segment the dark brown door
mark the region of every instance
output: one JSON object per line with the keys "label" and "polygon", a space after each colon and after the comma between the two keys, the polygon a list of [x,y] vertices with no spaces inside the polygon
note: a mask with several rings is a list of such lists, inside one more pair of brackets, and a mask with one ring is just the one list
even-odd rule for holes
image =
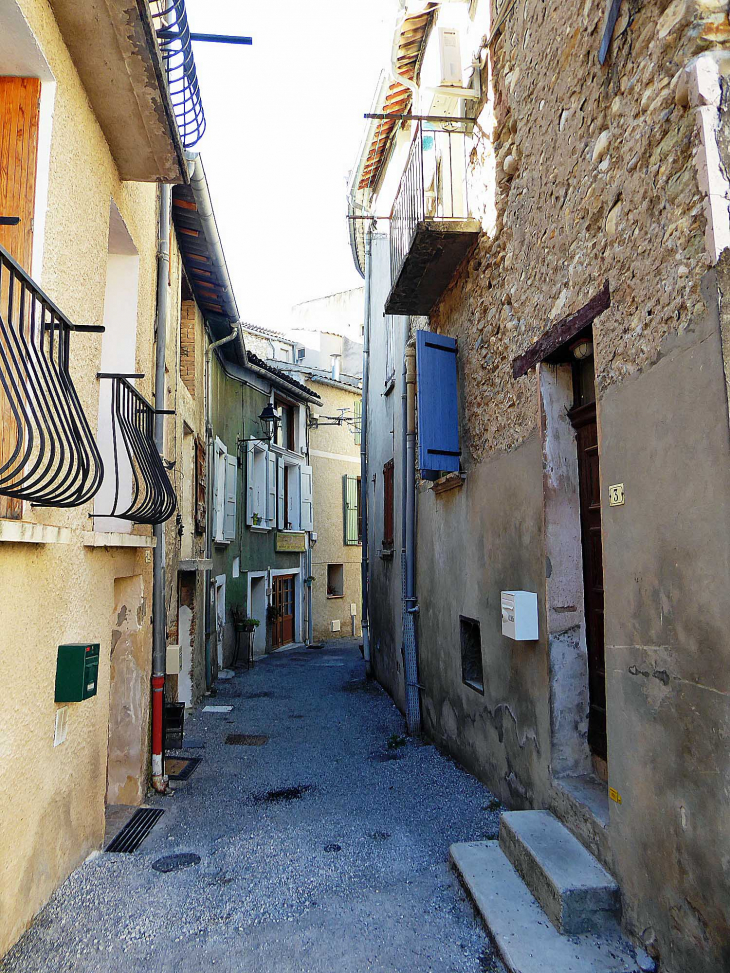
{"label": "dark brown door", "polygon": [[294,641],[294,575],[275,576],[273,582],[272,603],[275,610],[272,628],[272,647],[276,648]]}
{"label": "dark brown door", "polygon": [[591,751],[602,759],[607,760],[606,723],[605,650],[604,645],[604,602],[601,525],[601,503],[598,437],[595,401],[573,408],[570,415],[577,437],[584,586],[589,686],[589,717],[588,740]]}
{"label": "dark brown door", "polygon": [[[16,226],[0,225],[0,243],[23,268],[27,273],[31,270],[37,155],[40,81],[34,78],[0,77],[0,217],[19,217],[20,221]],[[17,426],[7,397],[0,381],[0,471],[10,462],[15,452],[18,436]],[[0,518],[20,519],[22,515],[22,501],[0,496]],[[2,297],[7,301],[7,291],[3,290]],[[0,329],[0,342],[4,338]]]}

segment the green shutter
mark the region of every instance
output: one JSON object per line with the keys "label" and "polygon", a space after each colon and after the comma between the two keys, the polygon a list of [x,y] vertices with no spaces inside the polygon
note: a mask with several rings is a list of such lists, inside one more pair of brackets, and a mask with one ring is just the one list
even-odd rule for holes
{"label": "green shutter", "polygon": [[361,442],[362,409],[362,399],[357,399],[354,403],[354,410],[355,430],[354,434],[355,438],[355,444],[360,446]]}
{"label": "green shutter", "polygon": [[355,476],[346,475],[343,477],[344,489],[344,545],[355,545],[359,544],[358,533],[359,526],[358,521],[359,516],[358,491],[358,478]]}

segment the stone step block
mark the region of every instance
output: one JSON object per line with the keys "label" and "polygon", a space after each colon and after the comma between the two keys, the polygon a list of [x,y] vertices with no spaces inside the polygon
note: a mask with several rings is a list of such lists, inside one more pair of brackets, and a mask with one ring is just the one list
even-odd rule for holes
{"label": "stone step block", "polygon": [[547,810],[505,812],[500,819],[499,845],[557,930],[562,934],[573,935],[599,930],[620,918],[620,890],[614,879],[568,830]]}

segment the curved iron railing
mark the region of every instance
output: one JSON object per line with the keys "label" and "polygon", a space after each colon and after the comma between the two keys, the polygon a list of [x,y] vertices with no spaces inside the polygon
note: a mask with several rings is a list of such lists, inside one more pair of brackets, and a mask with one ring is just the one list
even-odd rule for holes
{"label": "curved iron railing", "polygon": [[[98,378],[112,380],[111,412],[115,475],[115,490],[111,513],[95,513],[93,517],[112,517],[151,525],[166,522],[176,510],[176,496],[154,441],[154,418],[156,414],[174,414],[168,410],[155,410],[150,404],[130,383],[127,379],[145,377],[142,375],[124,375],[98,372]],[[121,497],[122,475],[129,480],[129,498]],[[120,458],[120,439],[125,450]]]}
{"label": "curved iron railing", "polygon": [[166,73],[167,82],[183,146],[188,149],[196,145],[204,133],[206,124],[197,75],[184,0],[159,0],[150,8]]}
{"label": "curved iron railing", "polygon": [[31,502],[39,506],[74,507],[87,502],[98,492],[103,476],[102,460],[69,372],[70,331],[103,332],[103,327],[74,325],[43,292],[4,248],[0,247],[0,495]]}

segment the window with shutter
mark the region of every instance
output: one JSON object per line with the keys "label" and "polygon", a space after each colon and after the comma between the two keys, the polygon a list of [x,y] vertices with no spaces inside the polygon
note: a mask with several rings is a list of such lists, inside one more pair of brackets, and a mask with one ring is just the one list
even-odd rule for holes
{"label": "window with shutter", "polygon": [[246,445],[246,521],[247,525],[251,526],[254,520],[255,506],[254,461],[255,457],[255,443],[249,441]]}
{"label": "window with shutter", "polygon": [[354,403],[354,437],[356,445],[361,445],[362,425],[362,399],[356,399]]}
{"label": "window with shutter", "polygon": [[359,496],[360,490],[360,477],[345,475],[343,479],[344,489],[344,544],[349,546],[361,543],[361,525]]}
{"label": "window with shutter", "polygon": [[226,489],[226,464],[227,450],[225,444],[216,437],[215,444],[215,456],[213,490],[213,535],[216,542],[220,543],[224,541],[225,503]]}
{"label": "window with shutter", "polygon": [[201,534],[205,533],[206,523],[206,454],[205,445],[202,440],[196,439],[195,468],[195,530],[196,534]]}
{"label": "window with shutter", "polygon": [[394,546],[394,460],[392,459],[385,464],[383,471],[383,538],[382,545],[384,549],[392,550]]}
{"label": "window with shutter", "polygon": [[237,457],[226,454],[225,493],[224,526],[223,539],[227,541],[233,540],[236,535],[237,482]]}
{"label": "window with shutter", "polygon": [[450,337],[418,330],[416,338],[418,394],[418,431],[420,472],[423,479],[435,480],[445,472],[459,472],[461,451],[459,440],[456,341]]}
{"label": "window with shutter", "polygon": [[312,467],[303,465],[300,469],[300,490],[301,514],[300,529],[304,531],[309,531],[313,530],[313,511],[312,488]]}
{"label": "window with shutter", "polygon": [[279,456],[277,459],[277,469],[278,473],[277,480],[277,521],[276,525],[279,530],[284,530],[286,520],[285,516],[286,512],[286,476],[285,465],[283,457]]}
{"label": "window with shutter", "polygon": [[268,527],[275,529],[277,524],[277,455],[269,450],[267,460],[268,464],[267,479],[267,510],[266,514]]}

